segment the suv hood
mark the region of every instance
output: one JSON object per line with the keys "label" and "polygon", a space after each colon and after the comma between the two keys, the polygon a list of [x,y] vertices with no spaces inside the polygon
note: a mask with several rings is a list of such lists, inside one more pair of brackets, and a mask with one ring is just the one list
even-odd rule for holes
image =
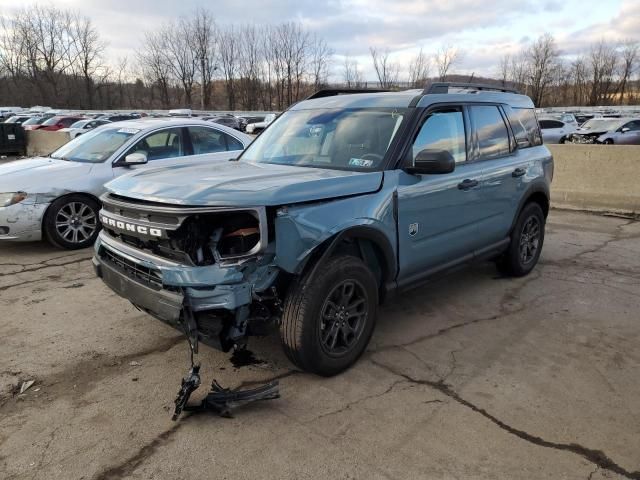
{"label": "suv hood", "polygon": [[238,161],[229,161],[196,166],[179,165],[140,171],[120,177],[106,184],[107,190],[117,195],[149,201],[182,205],[199,206],[203,205],[222,206],[272,206],[318,200],[374,192],[380,188],[383,176],[382,172],[358,172],[269,164],[260,164]]}
{"label": "suv hood", "polygon": [[36,158],[20,159],[0,165],[0,192],[26,191],[28,193],[46,193],[53,189],[62,187],[67,181],[88,175],[92,168],[92,164],[53,159],[48,157],[34,157]]}

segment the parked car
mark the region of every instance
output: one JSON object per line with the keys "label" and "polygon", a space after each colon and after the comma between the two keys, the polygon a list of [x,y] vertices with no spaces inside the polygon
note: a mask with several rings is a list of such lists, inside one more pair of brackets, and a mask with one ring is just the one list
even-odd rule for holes
{"label": "parked car", "polygon": [[33,117],[31,116],[33,115],[22,115],[18,114],[10,117],[3,122],[5,123],[9,123],[22,124],[26,121]]}
{"label": "parked car", "polygon": [[104,119],[83,119],[85,120],[80,120],[74,123],[67,128],[64,128],[59,131],[63,132],[68,132],[71,139],[83,134],[105,124],[112,123],[108,120]]}
{"label": "parked car", "polygon": [[549,144],[563,144],[567,139],[567,137],[576,131],[577,127],[572,124],[569,124],[559,120],[551,118],[540,118],[539,123],[544,143]]}
{"label": "parked car", "polygon": [[54,245],[70,249],[87,247],[93,243],[100,228],[98,217],[100,202],[98,198],[104,190],[103,184],[117,176],[153,166],[201,163],[210,168],[215,162],[237,157],[243,148],[251,142],[251,137],[223,126],[195,120],[181,119],[131,121],[109,124],[99,127],[72,140],[48,156],[8,162],[0,167],[0,240],[32,241],[45,237]]}
{"label": "parked car", "polygon": [[33,130],[38,129],[40,125],[51,118],[55,116],[54,114],[36,114],[29,119],[25,121],[22,125],[25,130]]}
{"label": "parked car", "polygon": [[222,116],[204,117],[203,119],[211,122],[221,124],[239,131],[245,131],[246,123],[241,119],[231,115]]}
{"label": "parked car", "polygon": [[640,145],[640,119],[636,118],[595,118],[588,121],[579,128],[576,132],[569,136],[568,141],[581,144],[603,144]]}
{"label": "parked car", "polygon": [[0,121],[2,121],[19,113],[24,111],[25,110],[21,107],[0,107]]}
{"label": "parked car", "polygon": [[107,114],[97,117],[97,119],[102,120],[107,120],[111,122],[116,122],[129,120],[133,120],[141,118],[141,115],[137,113],[118,113],[116,114]]}
{"label": "parked car", "polygon": [[246,127],[245,132],[253,134],[258,133],[263,130],[271,123],[276,119],[276,114],[267,114],[261,122],[249,123]]}
{"label": "parked car", "polygon": [[381,93],[321,92],[289,108],[234,161],[181,169],[164,168],[123,176],[107,184],[100,215],[104,228],[95,243],[95,271],[112,290],[146,312],[178,329],[186,317],[192,338],[225,350],[245,346],[248,336],[278,325],[285,354],[301,369],[323,375],[335,375],[352,365],[366,348],[374,328],[378,304],[394,292],[406,290],[436,274],[480,258],[494,259],[502,273],[521,277],[531,272],[538,260],[543,244],[554,159],[542,143],[533,103],[528,97],[483,86],[435,83],[421,94],[414,91]]}
{"label": "parked car", "polygon": [[66,128],[78,121],[85,118],[81,116],[73,116],[57,115],[50,118],[45,121],[34,130],[53,131],[57,131],[63,128]]}

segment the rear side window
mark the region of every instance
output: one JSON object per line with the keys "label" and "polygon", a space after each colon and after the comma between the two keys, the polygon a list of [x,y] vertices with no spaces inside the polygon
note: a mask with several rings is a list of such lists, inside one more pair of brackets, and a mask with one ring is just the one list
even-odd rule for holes
{"label": "rear side window", "polygon": [[552,129],[563,128],[564,124],[561,122],[553,120],[540,120],[539,124],[541,129]]}
{"label": "rear side window", "polygon": [[499,157],[510,154],[510,143],[508,129],[497,106],[484,105],[482,106],[470,106],[470,112],[471,120],[475,131],[479,152],[479,159],[489,159]]}
{"label": "rear side window", "polygon": [[542,144],[542,140],[535,114],[533,109],[527,108],[512,108],[505,105],[505,109],[519,148],[524,148],[532,146],[537,146]]}
{"label": "rear side window", "polygon": [[189,131],[191,138],[193,149],[195,155],[201,154],[221,152],[231,150],[241,150],[244,148],[241,143],[229,135],[216,129],[198,126],[199,127],[189,127]]}

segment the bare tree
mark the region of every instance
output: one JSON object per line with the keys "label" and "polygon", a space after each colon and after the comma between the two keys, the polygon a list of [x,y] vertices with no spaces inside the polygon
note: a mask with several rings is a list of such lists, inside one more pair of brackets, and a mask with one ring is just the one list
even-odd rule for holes
{"label": "bare tree", "polygon": [[363,81],[362,74],[359,68],[359,63],[349,55],[344,56],[343,71],[343,78],[344,82],[348,88],[359,88],[363,86]]}
{"label": "bare tree", "polygon": [[548,88],[553,80],[554,69],[557,65],[558,51],[557,51],[554,38],[550,34],[545,34],[538,38],[525,53],[528,69],[529,82],[531,87],[531,96],[533,101],[536,106],[542,105]]}
{"label": "bare tree", "polygon": [[370,47],[369,49],[375,71],[381,88],[387,89],[390,88],[397,83],[399,74],[399,64],[391,62],[389,50],[380,51],[374,47]]}
{"label": "bare tree", "polygon": [[619,99],[619,103],[623,104],[628,84],[636,69],[640,47],[639,43],[632,40],[626,40],[621,46],[621,50],[620,54],[621,58],[621,68],[619,85],[618,89]]}
{"label": "bare tree", "polygon": [[456,48],[450,45],[446,45],[439,49],[435,56],[435,61],[440,81],[444,81],[451,68],[460,60],[461,56],[460,51]]}
{"label": "bare tree", "polygon": [[166,108],[170,105],[169,92],[172,68],[164,50],[164,41],[160,32],[150,32],[145,35],[141,50],[138,53],[138,58],[144,73],[150,82],[152,86],[156,86],[160,92],[161,105]]}
{"label": "bare tree", "polygon": [[314,35],[310,40],[310,73],[311,77],[310,82],[313,84],[314,90],[318,90],[328,83],[330,64],[333,51],[321,37]]}
{"label": "bare tree", "polygon": [[588,59],[589,59],[591,76],[591,89],[589,97],[589,104],[593,106],[603,103],[609,102],[612,96],[614,88],[614,78],[618,61],[617,53],[614,47],[602,40],[591,46]]}
{"label": "bare tree", "polygon": [[417,88],[421,88],[425,87],[429,77],[431,66],[431,59],[425,54],[421,48],[418,54],[417,54],[409,61],[409,82],[412,87]]}
{"label": "bare tree", "polygon": [[210,107],[211,101],[211,84],[215,70],[217,69],[216,56],[216,25],[212,15],[208,10],[201,8],[195,11],[189,22],[191,31],[190,38],[194,56],[197,61],[197,73],[199,74],[200,86],[200,108],[204,110]]}
{"label": "bare tree", "polygon": [[103,58],[102,58],[106,44],[100,40],[99,35],[89,18],[77,15],[74,20],[72,29],[73,33],[72,37],[75,54],[75,60],[72,65],[72,69],[77,72],[82,78],[85,88],[88,108],[91,109],[94,105],[95,79],[100,69],[104,69]]}
{"label": "bare tree", "polygon": [[223,74],[227,98],[227,105],[230,110],[234,110],[236,106],[236,82],[239,66],[239,55],[240,45],[237,29],[233,26],[219,30],[218,35],[218,57],[221,70]]}

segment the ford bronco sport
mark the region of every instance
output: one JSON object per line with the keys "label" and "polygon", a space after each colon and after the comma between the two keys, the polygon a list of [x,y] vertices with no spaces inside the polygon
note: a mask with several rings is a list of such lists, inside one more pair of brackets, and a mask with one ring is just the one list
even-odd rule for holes
{"label": "ford bronco sport", "polygon": [[93,261],[97,274],[114,291],[154,317],[186,331],[197,340],[225,350],[245,347],[247,336],[265,334],[271,326],[279,327],[282,344],[289,359],[302,369],[322,375],[335,375],[352,365],[366,348],[374,328],[378,305],[395,292],[405,290],[434,275],[477,259],[493,259],[503,274],[522,277],[534,268],[542,250],[553,168],[552,155],[543,144],[531,99],[511,91],[473,84],[433,84],[429,89],[381,93],[322,91],[286,110],[236,160],[191,167],[174,166],[129,174],[107,184],[100,219],[104,227],[96,243]]}

